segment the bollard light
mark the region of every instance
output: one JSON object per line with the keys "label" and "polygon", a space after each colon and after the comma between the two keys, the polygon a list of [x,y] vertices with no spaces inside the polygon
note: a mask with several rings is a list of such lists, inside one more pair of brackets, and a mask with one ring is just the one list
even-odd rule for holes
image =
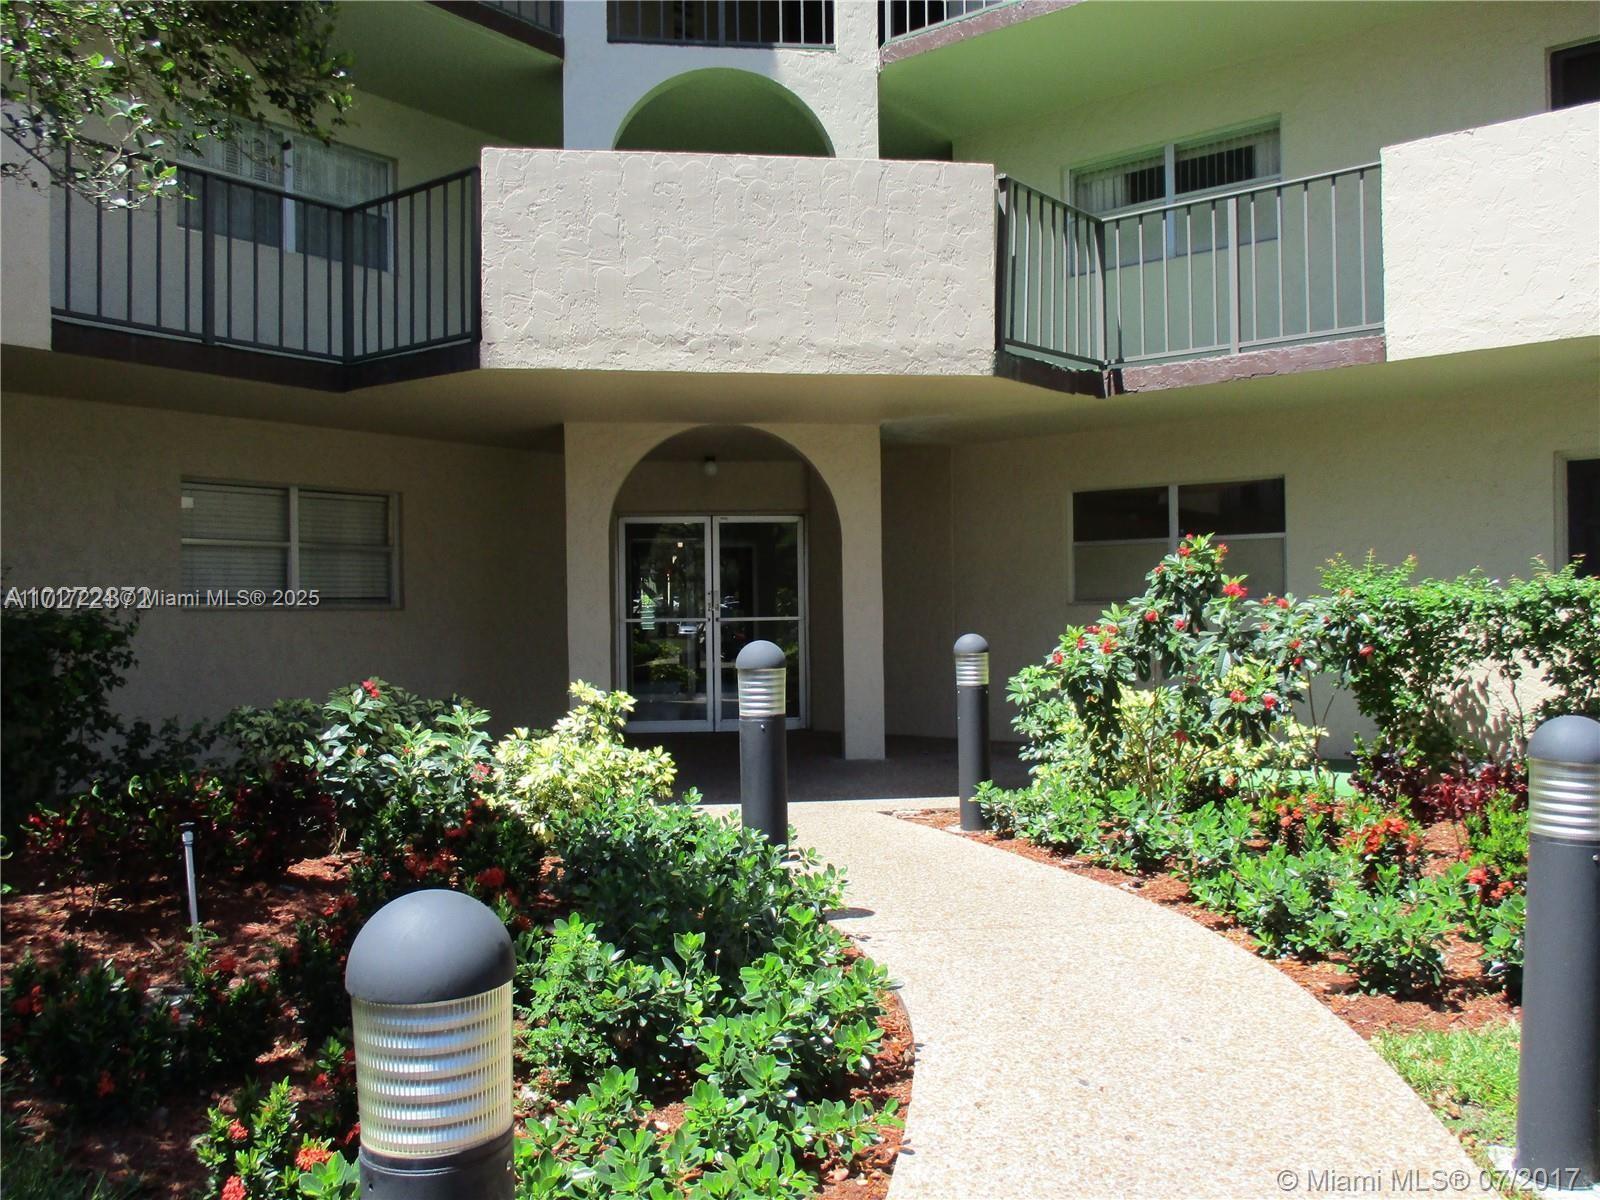
{"label": "bollard light", "polygon": [[770,641],[757,640],[743,647],[736,659],[739,705],[741,818],[744,826],[762,831],[775,846],[788,843],[787,799],[786,716],[787,659],[782,649]]}
{"label": "bollard light", "polygon": [[1529,851],[1517,1132],[1514,1166],[1518,1176],[1542,1191],[1590,1189],[1600,1180],[1600,722],[1571,714],[1547,721],[1536,730],[1528,744]]}
{"label": "bollard light", "polygon": [[351,997],[360,1127],[361,1196],[366,1200],[512,1200],[512,1134],[511,981],[515,962],[510,938],[495,912],[466,894],[436,889],[410,893],[385,905],[365,924],[351,948],[344,981]]}
{"label": "bollard light", "polygon": [[981,809],[974,798],[980,784],[991,779],[989,724],[989,645],[979,634],[967,633],[956,640],[954,654],[957,701],[958,791],[961,830],[980,833],[988,828]]}

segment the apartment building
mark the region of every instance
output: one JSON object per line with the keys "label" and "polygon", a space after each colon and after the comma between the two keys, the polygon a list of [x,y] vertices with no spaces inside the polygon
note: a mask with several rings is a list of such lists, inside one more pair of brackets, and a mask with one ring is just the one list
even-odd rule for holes
{"label": "apartment building", "polygon": [[[424,692],[469,694],[511,725],[549,722],[571,677],[627,688],[640,729],[718,729],[735,720],[732,660],[756,636],[789,649],[791,722],[841,734],[846,757],[882,757],[885,733],[948,735],[954,722],[949,645],[968,628],[990,639],[997,679],[1045,653],[1062,627],[1125,595],[1183,530],[1223,532],[1257,592],[1310,591],[1331,554],[1418,555],[1424,573],[1511,572],[1600,550],[1600,4],[1514,3],[727,0],[723,3],[345,3],[339,36],[354,53],[358,103],[331,147],[268,124],[184,167],[185,196],[126,213],[7,183],[3,209],[3,568],[6,585],[152,588],[125,703],[142,714],[201,716],[377,674]],[[1336,710],[1332,752],[1347,746],[1356,720]]]}

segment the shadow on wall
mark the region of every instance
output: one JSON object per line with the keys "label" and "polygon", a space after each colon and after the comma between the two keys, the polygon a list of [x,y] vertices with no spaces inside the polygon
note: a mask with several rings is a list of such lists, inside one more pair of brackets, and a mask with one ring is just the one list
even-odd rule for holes
{"label": "shadow on wall", "polygon": [[834,157],[833,147],[819,120],[799,97],[772,79],[746,71],[729,68],[707,68],[674,76],[643,96],[621,124],[613,146],[617,150],[782,156]]}

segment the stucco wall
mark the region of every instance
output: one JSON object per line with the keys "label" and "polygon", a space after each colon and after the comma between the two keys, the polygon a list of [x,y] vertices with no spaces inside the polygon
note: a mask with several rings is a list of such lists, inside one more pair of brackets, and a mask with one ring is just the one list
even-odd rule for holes
{"label": "stucco wall", "polygon": [[575,149],[611,149],[621,126],[640,100],[673,76],[701,68],[733,68],[763,75],[786,87],[809,107],[827,133],[837,158],[872,158],[878,154],[876,5],[864,3],[835,4],[835,46],[831,48],[740,48],[612,43],[607,41],[605,3],[578,3],[565,6],[564,49],[564,146]]}
{"label": "stucco wall", "polygon": [[483,363],[489,367],[747,372],[982,374],[993,369],[993,191],[989,169],[974,165],[662,154],[490,149],[483,155]]}
{"label": "stucco wall", "polygon": [[[1557,547],[1559,457],[1600,454],[1600,406],[1592,392],[1570,388],[1506,393],[1465,388],[1401,397],[1353,394],[1337,403],[1247,414],[1217,412],[1202,420],[1099,428],[1070,434],[968,444],[953,448],[951,491],[936,470],[915,470],[902,450],[886,454],[886,586],[891,728],[905,732],[948,733],[947,715],[914,699],[947,690],[948,654],[911,652],[907,632],[935,605],[941,571],[952,570],[954,626],[984,633],[993,648],[993,719],[997,735],[1010,734],[1003,682],[1024,664],[1042,659],[1068,621],[1091,621],[1101,606],[1069,605],[1070,499],[1074,490],[1279,476],[1286,480],[1288,583],[1297,594],[1316,590],[1321,564],[1337,552],[1360,558],[1369,548],[1391,563],[1415,552],[1425,575],[1453,575],[1479,565],[1495,576],[1526,572],[1534,554],[1553,561]],[[938,565],[931,525],[945,494],[952,497],[952,568]],[[1342,755],[1360,721],[1347,703],[1334,709],[1327,752]],[[909,539],[933,560],[908,582],[900,546]]]}
{"label": "stucco wall", "polygon": [[1595,9],[1588,3],[1414,5],[1406,17],[1336,41],[1296,48],[1250,63],[1114,96],[1057,113],[1043,113],[1031,124],[984,131],[955,139],[955,158],[996,163],[1000,169],[1052,194],[1060,194],[1063,169],[1273,117],[1280,118],[1285,178],[1376,161],[1383,146],[1536,113],[1548,107],[1546,53],[1551,47],[1597,36]]}
{"label": "stucco wall", "polygon": [[1391,360],[1600,334],[1600,104],[1591,104],[1389,147],[1383,153],[1387,353]]}
{"label": "stucco wall", "polygon": [[135,644],[141,663],[116,703],[130,714],[213,718],[239,703],[263,704],[285,695],[320,695],[350,681],[377,674],[424,694],[464,693],[493,711],[497,726],[547,723],[561,712],[565,682],[561,456],[8,393],[2,411],[5,469],[0,488],[6,585],[144,584],[176,590],[181,580],[179,487],[184,476],[399,492],[403,608],[372,611],[149,610],[143,615]]}

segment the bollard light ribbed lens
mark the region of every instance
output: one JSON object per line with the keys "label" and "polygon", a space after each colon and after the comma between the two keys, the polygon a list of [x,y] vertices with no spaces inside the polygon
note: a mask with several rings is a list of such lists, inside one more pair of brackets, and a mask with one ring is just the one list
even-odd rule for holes
{"label": "bollard light ribbed lens", "polygon": [[989,655],[985,652],[972,654],[956,653],[955,658],[956,682],[958,686],[987,686],[989,682]]}
{"label": "bollard light ribbed lens", "polygon": [[470,1149],[503,1135],[513,1122],[510,1071],[512,1021],[510,982],[487,992],[455,1001],[409,1005],[378,1004],[353,998],[352,1009],[361,1141],[364,1150],[395,1158],[431,1158]]}
{"label": "bollard light ribbed lens", "polygon": [[786,689],[787,669],[783,667],[772,668],[740,669],[738,673],[739,712],[741,717],[762,717],[783,715],[786,711]]}
{"label": "bollard light ribbed lens", "polygon": [[1600,764],[1554,761],[1530,757],[1528,761],[1529,832],[1553,838],[1585,841],[1600,840]]}

